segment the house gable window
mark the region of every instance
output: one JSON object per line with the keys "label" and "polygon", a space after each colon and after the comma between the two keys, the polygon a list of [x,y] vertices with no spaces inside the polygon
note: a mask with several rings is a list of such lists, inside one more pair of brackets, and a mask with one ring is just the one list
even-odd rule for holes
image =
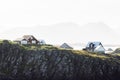
{"label": "house gable window", "polygon": [[36,44],[36,40],[32,40],[32,44]]}
{"label": "house gable window", "polygon": [[27,44],[27,40],[23,40],[22,39],[21,44]]}

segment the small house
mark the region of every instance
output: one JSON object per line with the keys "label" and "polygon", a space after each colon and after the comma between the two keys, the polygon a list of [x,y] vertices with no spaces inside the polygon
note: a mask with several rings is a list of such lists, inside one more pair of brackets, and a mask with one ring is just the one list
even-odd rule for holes
{"label": "small house", "polygon": [[63,43],[60,47],[60,48],[69,49],[74,49],[66,43]]}
{"label": "small house", "polygon": [[21,38],[19,38],[14,41],[18,43],[21,44],[38,44],[40,42],[32,35],[25,35]]}
{"label": "small house", "polygon": [[105,53],[105,49],[102,44],[101,42],[88,42],[88,43],[85,49],[86,50],[90,52],[96,52],[101,53]]}
{"label": "small house", "polygon": [[113,49],[112,48],[108,48],[107,52],[108,51],[113,51]]}
{"label": "small house", "polygon": [[47,43],[45,41],[41,39],[40,41],[39,39],[39,44],[43,45]]}

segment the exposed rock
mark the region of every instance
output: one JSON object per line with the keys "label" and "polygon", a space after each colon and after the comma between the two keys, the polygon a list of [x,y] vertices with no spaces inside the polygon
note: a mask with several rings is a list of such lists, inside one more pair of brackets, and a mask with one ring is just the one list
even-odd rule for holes
{"label": "exposed rock", "polygon": [[119,58],[115,58],[110,56],[105,55],[101,55],[99,54],[101,57],[97,57],[93,56],[96,54],[91,54],[87,52],[80,51],[64,50],[27,50],[23,48],[23,47],[16,44],[12,44],[8,43],[7,44],[3,43],[0,43],[0,80],[119,80],[120,78],[120,62]]}

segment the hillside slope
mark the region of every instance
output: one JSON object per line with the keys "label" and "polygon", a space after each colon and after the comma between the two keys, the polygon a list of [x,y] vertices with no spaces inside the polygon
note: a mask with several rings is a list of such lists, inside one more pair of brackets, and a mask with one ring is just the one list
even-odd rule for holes
{"label": "hillside slope", "polygon": [[0,80],[119,80],[120,78],[120,62],[119,57],[115,57],[111,55],[102,55],[94,53],[90,53],[83,51],[66,50],[54,49],[50,49],[46,50],[42,49],[27,49],[22,46],[16,44],[12,44],[6,41],[4,41],[0,43]]}

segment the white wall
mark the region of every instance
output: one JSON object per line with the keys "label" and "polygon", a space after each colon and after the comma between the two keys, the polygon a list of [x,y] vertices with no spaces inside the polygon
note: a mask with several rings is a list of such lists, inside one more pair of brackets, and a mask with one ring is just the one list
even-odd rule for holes
{"label": "white wall", "polygon": [[105,52],[105,50],[101,45],[99,46],[95,49],[95,52]]}
{"label": "white wall", "polygon": [[32,40],[32,44],[36,44],[36,41],[34,40]]}
{"label": "white wall", "polygon": [[21,43],[22,44],[27,44],[27,41],[26,40],[22,40]]}

